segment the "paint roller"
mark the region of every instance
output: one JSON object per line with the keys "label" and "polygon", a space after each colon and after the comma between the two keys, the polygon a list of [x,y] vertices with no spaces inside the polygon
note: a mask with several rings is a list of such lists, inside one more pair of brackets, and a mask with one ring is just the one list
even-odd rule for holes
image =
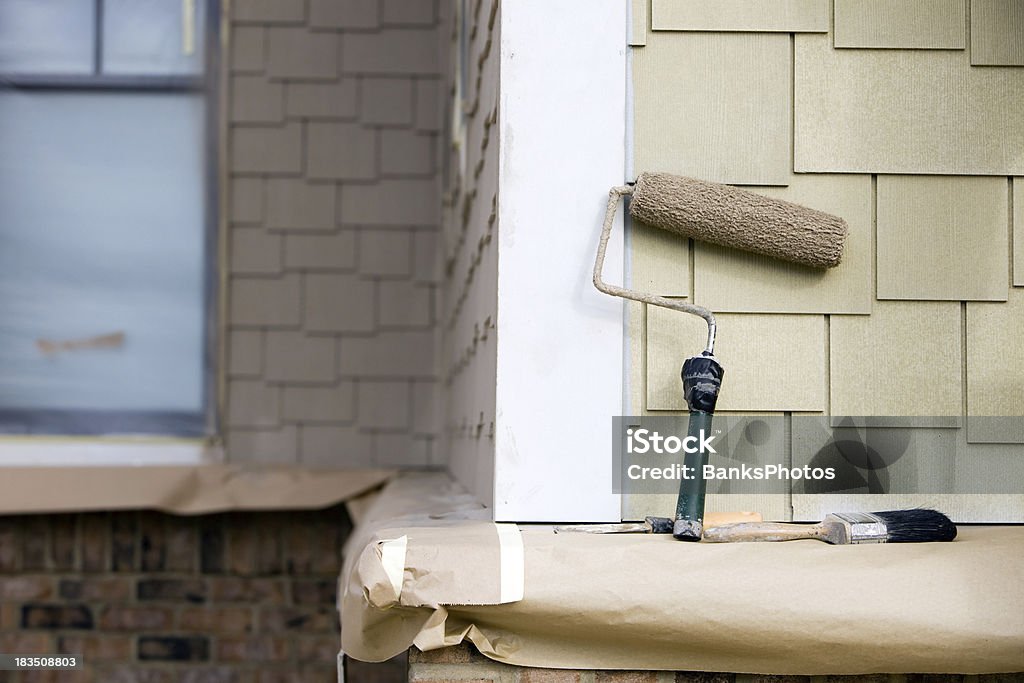
{"label": "paint roller", "polygon": [[[693,239],[739,249],[819,269],[835,267],[840,263],[848,226],[842,218],[792,203],[763,196],[735,187],[664,173],[642,173],[633,185],[616,187],[610,191],[593,276],[594,286],[606,294],[699,316],[708,324],[707,344],[701,354],[684,360],[681,372],[683,394],[689,410],[688,434],[699,444],[701,435],[709,432],[724,373],[723,367],[713,355],[717,322],[712,312],[701,306],[608,284],[600,278],[619,199],[630,195],[629,212],[635,220]],[[705,479],[699,475],[707,461],[707,453],[699,452],[685,454],[683,465],[698,476],[681,480],[673,526],[673,535],[677,540],[699,541],[703,534]]]}

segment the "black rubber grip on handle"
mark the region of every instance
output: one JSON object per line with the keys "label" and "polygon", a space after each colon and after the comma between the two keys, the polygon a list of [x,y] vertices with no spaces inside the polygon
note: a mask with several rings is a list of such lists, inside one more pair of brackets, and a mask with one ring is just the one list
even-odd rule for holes
{"label": "black rubber grip on handle", "polygon": [[684,397],[690,412],[701,412],[713,415],[724,374],[724,370],[714,357],[707,355],[688,358],[683,364],[681,374]]}

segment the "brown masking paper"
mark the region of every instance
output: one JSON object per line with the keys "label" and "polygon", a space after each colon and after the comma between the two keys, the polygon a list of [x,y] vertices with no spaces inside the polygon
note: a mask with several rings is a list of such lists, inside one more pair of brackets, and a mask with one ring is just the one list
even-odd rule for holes
{"label": "brown masking paper", "polygon": [[[553,533],[550,527],[522,525],[524,599],[507,604],[460,605],[459,580],[468,575],[491,577],[500,571],[500,559],[486,534],[479,537],[490,549],[466,554],[459,572],[435,576],[434,597],[445,596],[442,604],[424,604],[423,595],[406,595],[409,586],[432,578],[434,561],[428,550],[405,557],[401,595],[397,595],[377,552],[381,539],[404,535],[414,545],[417,526],[427,526],[434,554],[451,570],[449,558],[484,529],[482,511],[460,495],[448,480],[429,475],[410,480],[403,476],[389,484],[368,512],[361,545],[350,546],[341,590],[342,646],[346,654],[364,661],[382,661],[414,645],[431,650],[469,640],[489,658],[512,664],[553,668],[683,670],[776,674],[971,673],[1024,672],[1024,527],[961,527],[958,539],[951,543],[832,546],[816,541],[732,544],[680,543],[667,536],[635,534],[608,535]],[[459,515],[478,517],[460,524]],[[454,503],[444,511],[446,494]]]}
{"label": "brown masking paper", "polygon": [[327,507],[363,493],[385,482],[395,472],[387,470],[309,470],[296,467],[245,467],[226,465],[197,466],[49,467],[4,467],[0,479],[0,514],[77,512],[94,510],[153,509],[178,514],[200,514],[234,510],[310,509]]}

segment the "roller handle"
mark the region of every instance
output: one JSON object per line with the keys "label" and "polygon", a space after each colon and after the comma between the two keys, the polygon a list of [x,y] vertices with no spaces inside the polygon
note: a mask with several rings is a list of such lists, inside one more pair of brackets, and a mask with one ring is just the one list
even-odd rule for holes
{"label": "roller handle", "polygon": [[[673,528],[673,535],[677,540],[690,541],[698,541],[702,538],[706,484],[703,474],[703,467],[707,462],[707,455],[699,451],[685,453],[683,460],[684,470],[690,478],[681,478]],[[707,432],[710,428],[713,414],[702,412],[691,412],[689,418],[688,437],[694,437],[699,444],[701,432]]]}
{"label": "roller handle", "polygon": [[610,189],[601,234],[599,240],[593,275],[593,283],[598,290],[606,294],[685,313],[696,315],[704,319],[708,327],[707,343],[705,349],[706,354],[713,354],[716,332],[716,320],[714,315],[709,309],[678,299],[671,299],[648,293],[628,289],[604,282],[602,272],[612,228],[618,205],[622,197],[632,195],[633,189],[628,186],[620,186]]}
{"label": "roller handle", "polygon": [[[713,415],[724,372],[722,367],[712,355],[706,353],[689,359],[684,362],[681,373],[684,396],[690,411],[688,429],[689,442],[700,444],[711,429]],[[699,541],[703,534],[703,520],[705,503],[706,487],[703,471],[708,459],[708,454],[699,448],[692,452],[685,453],[683,461],[684,471],[690,475],[681,479],[672,534],[677,540],[690,541]]]}

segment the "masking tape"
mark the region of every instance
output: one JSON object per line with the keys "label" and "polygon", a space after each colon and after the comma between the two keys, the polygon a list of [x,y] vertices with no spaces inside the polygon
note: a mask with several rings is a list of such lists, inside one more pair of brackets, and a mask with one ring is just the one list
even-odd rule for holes
{"label": "masking tape", "polygon": [[500,563],[500,604],[518,601],[523,599],[525,578],[524,573],[525,562],[522,536],[517,524],[496,524],[499,543]]}
{"label": "masking tape", "polygon": [[404,535],[396,539],[388,540],[381,542],[381,562],[388,578],[395,592],[396,600],[400,600],[404,574],[408,537]]}

